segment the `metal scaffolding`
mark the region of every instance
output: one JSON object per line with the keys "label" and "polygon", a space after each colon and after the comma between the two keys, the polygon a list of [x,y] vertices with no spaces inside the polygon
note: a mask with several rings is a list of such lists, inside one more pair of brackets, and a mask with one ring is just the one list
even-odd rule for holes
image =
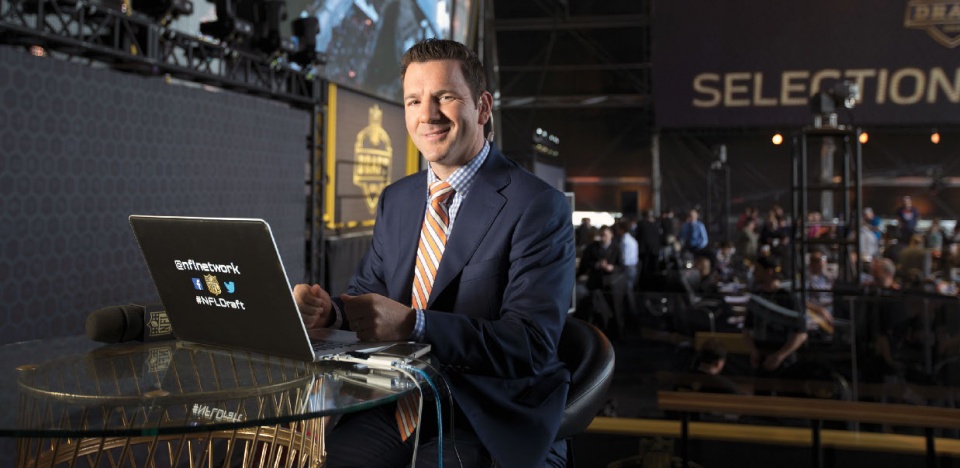
{"label": "metal scaffolding", "polygon": [[0,44],[39,46],[50,52],[104,63],[116,69],[148,75],[168,74],[173,77],[273,99],[301,108],[310,109],[322,98],[321,79],[292,65],[281,55],[271,56],[233,48],[224,43],[186,34],[165,27],[152,18],[122,7],[112,8],[99,2],[87,0],[0,0]]}

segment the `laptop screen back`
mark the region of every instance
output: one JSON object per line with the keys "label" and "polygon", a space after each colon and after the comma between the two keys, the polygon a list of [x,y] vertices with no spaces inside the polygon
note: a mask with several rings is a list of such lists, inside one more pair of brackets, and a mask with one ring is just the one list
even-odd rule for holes
{"label": "laptop screen back", "polygon": [[269,226],[263,220],[160,217],[132,215],[129,220],[178,340],[249,350],[310,360],[313,355]]}

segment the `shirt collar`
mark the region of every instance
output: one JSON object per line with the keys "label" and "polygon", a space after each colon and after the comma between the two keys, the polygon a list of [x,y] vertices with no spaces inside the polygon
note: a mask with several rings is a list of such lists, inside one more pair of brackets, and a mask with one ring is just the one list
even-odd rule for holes
{"label": "shirt collar", "polygon": [[[455,191],[455,196],[465,197],[476,178],[477,173],[488,155],[490,150],[490,146],[489,142],[484,142],[484,146],[477,155],[465,165],[459,168],[453,173],[446,180]],[[430,185],[439,180],[440,180],[430,168],[427,172],[428,191]]]}

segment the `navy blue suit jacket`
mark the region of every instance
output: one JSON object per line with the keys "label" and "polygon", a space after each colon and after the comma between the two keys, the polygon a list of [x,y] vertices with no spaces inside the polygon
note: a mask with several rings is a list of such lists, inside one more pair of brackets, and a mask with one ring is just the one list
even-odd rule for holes
{"label": "navy blue suit jacket", "polygon": [[[571,298],[575,269],[574,235],[569,204],[563,195],[492,148],[457,215],[442,258],[425,314],[425,342],[429,343],[456,400],[487,449],[501,466],[527,468],[542,465],[559,426],[569,384],[569,372],[557,358],[557,346]],[[372,244],[348,288],[348,294],[377,293],[404,304],[411,304],[416,251],[427,202],[427,173],[423,171],[399,180],[385,189],[380,198]]]}

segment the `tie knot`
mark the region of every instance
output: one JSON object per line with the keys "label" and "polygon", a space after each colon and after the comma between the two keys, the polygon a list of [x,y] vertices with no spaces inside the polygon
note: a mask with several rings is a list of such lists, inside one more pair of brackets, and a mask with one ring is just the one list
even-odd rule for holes
{"label": "tie knot", "polygon": [[451,185],[445,181],[437,181],[430,185],[429,190],[431,202],[436,201],[440,203],[444,202],[455,193]]}

